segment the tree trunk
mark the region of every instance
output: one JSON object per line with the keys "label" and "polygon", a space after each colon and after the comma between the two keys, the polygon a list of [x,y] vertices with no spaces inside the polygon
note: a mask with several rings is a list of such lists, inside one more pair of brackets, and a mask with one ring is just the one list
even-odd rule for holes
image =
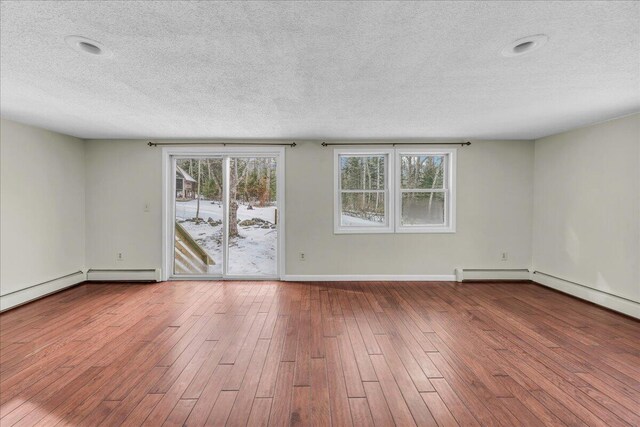
{"label": "tree trunk", "polygon": [[[248,195],[248,173],[244,173],[243,176],[244,183],[243,184],[243,202],[246,203],[249,198]],[[248,160],[246,165],[245,166],[245,172],[247,172],[249,168],[250,160]]]}
{"label": "tree trunk", "polygon": [[[376,189],[380,191],[380,157],[377,158],[376,173]],[[376,191],[376,200],[375,204],[376,212],[377,212],[379,205],[379,197],[380,193]]]}
{"label": "tree trunk", "polygon": [[[366,189],[366,161],[364,157],[363,159],[363,163],[361,171],[361,183],[362,189]],[[365,210],[366,202],[366,193],[362,191],[362,198],[361,196],[362,204],[362,209]]]}
{"label": "tree trunk", "polygon": [[264,185],[263,193],[261,199],[261,206],[263,207],[267,206],[270,202],[271,193],[270,189],[271,181],[271,159],[267,158],[265,161],[265,180],[263,181]]}
{"label": "tree trunk", "polygon": [[216,176],[214,168],[214,164],[211,163],[211,160],[209,160],[209,174],[210,178],[214,183],[217,189],[217,194],[220,199],[222,199],[222,195],[223,191],[222,187],[219,181]]}
{"label": "tree trunk", "polygon": [[229,188],[229,237],[234,237],[238,236],[238,220],[237,216],[238,206],[237,198],[238,176],[237,159],[231,159],[230,183]]}
{"label": "tree trunk", "polygon": [[238,205],[237,201],[234,200],[230,202],[229,209],[230,207],[229,214],[229,237],[236,237],[239,235],[238,230],[238,216],[237,218]]}
{"label": "tree trunk", "polygon": [[199,223],[200,198],[200,189],[201,169],[201,161],[202,160],[198,159],[198,172],[196,180],[197,188],[196,198],[197,202],[196,219],[196,223]]}
{"label": "tree trunk", "polygon": [[[436,173],[433,179],[432,185],[432,189],[434,189],[439,175],[440,173],[440,168],[436,168]],[[428,206],[428,212],[430,215],[431,211],[432,204],[434,192],[431,192],[430,194]]]}

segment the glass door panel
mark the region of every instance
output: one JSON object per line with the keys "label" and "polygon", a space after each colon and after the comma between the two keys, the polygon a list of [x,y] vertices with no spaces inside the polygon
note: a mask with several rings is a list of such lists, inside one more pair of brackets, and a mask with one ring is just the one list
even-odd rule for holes
{"label": "glass door panel", "polygon": [[224,159],[220,157],[196,157],[192,158],[175,158],[173,163],[174,171],[174,249],[173,276],[221,276],[224,272],[223,265],[224,255],[224,226],[223,222],[224,200],[224,176],[223,169]]}
{"label": "glass door panel", "polygon": [[257,276],[276,277],[278,273],[277,264],[278,230],[277,157],[273,156],[231,156],[228,161],[229,198],[228,217],[228,241],[227,274],[235,276]]}

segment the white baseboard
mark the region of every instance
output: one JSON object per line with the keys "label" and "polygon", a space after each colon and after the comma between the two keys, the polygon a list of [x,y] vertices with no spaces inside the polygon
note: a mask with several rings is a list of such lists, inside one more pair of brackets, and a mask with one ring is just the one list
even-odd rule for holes
{"label": "white baseboard", "polygon": [[0,311],[4,311],[51,294],[85,281],[87,276],[82,270],[54,279],[0,296]]}
{"label": "white baseboard", "polygon": [[497,281],[530,280],[530,272],[528,268],[518,269],[469,269],[457,268],[455,271],[456,280],[459,282],[466,281]]}
{"label": "white baseboard", "polygon": [[544,286],[558,290],[576,297],[593,303],[630,316],[640,319],[640,303],[602,291],[592,287],[567,280],[538,271],[534,271],[531,275],[531,280]]}
{"label": "white baseboard", "polygon": [[283,275],[281,280],[286,281],[369,281],[455,281],[455,275]]}
{"label": "white baseboard", "polygon": [[89,269],[87,273],[87,281],[152,281],[157,282],[161,281],[161,273],[160,269]]}

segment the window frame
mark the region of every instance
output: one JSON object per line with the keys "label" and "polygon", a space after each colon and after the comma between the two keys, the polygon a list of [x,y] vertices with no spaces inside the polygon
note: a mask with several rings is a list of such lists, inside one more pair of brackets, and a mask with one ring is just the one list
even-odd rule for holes
{"label": "window frame", "polygon": [[[378,149],[356,148],[351,148],[347,149],[334,149],[334,234],[362,234],[393,233],[395,229],[393,199],[394,201],[395,162],[393,149]],[[385,177],[384,190],[381,191],[385,196],[385,224],[378,226],[346,226],[342,225],[342,184],[340,162],[340,157],[345,156],[373,157],[381,155],[385,157]],[[346,192],[381,192],[378,190],[349,190]]]}
{"label": "window frame", "polygon": [[[396,192],[395,207],[395,211],[396,225],[395,229],[396,233],[456,233],[456,160],[457,149],[453,148],[434,148],[402,149],[400,148],[395,150],[395,157],[396,179],[398,187]],[[402,225],[402,194],[405,192],[415,192],[416,189],[402,189],[401,172],[401,156],[445,156],[445,174],[442,189],[429,190],[427,189],[417,192],[440,192],[444,193],[444,224],[424,225]]]}
{"label": "window frame", "polygon": [[[335,148],[334,153],[334,234],[368,234],[389,233],[414,234],[437,233],[456,233],[456,190],[457,148],[393,148],[387,149],[355,148],[343,149]],[[386,159],[385,166],[385,214],[386,224],[379,226],[345,226],[341,225],[342,203],[342,184],[340,164],[340,156],[375,156],[384,155]],[[443,192],[445,200],[444,224],[432,225],[402,225],[402,193],[412,190],[402,190],[401,169],[401,157],[405,155],[419,155],[434,156],[441,155],[445,157],[445,172],[443,189],[430,190],[426,189],[418,192]],[[380,190],[362,190],[366,192]]]}

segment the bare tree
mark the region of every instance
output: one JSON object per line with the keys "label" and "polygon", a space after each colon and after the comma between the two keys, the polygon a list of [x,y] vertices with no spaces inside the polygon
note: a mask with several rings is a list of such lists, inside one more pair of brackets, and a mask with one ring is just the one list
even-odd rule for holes
{"label": "bare tree", "polygon": [[[361,184],[363,189],[366,188],[366,162],[365,158],[361,158],[361,159],[363,163],[361,170]],[[361,196],[362,202],[362,208],[366,210],[366,192],[362,192],[362,198]]]}
{"label": "bare tree", "polygon": [[266,206],[270,203],[271,197],[271,158],[266,158],[260,163],[264,163],[263,169],[265,174],[264,178],[259,178],[259,181],[262,185],[262,190],[260,196],[260,206],[262,207]]}
{"label": "bare tree", "polygon": [[[432,190],[436,188],[436,185],[441,169],[444,169],[441,167],[436,167],[436,169],[431,188]],[[434,194],[433,190],[432,192],[430,192],[428,207],[428,213],[430,214],[431,213],[432,203]]]}
{"label": "bare tree", "polygon": [[[380,191],[380,180],[381,176],[380,167],[381,164],[380,157],[377,157],[376,174],[376,189]],[[380,193],[376,191],[376,199],[375,206],[377,212],[379,205],[379,197]]]}
{"label": "bare tree", "polygon": [[238,236],[238,224],[237,217],[238,205],[237,198],[238,176],[238,172],[237,159],[231,159],[232,164],[230,169],[229,202],[229,237],[234,237]]}
{"label": "bare tree", "polygon": [[200,220],[199,216],[200,206],[200,191],[201,171],[201,161],[202,160],[198,159],[198,170],[196,182],[197,182],[197,189],[196,198],[197,202],[196,217],[196,222],[197,224]]}
{"label": "bare tree", "polygon": [[214,183],[218,191],[218,194],[221,199],[223,191],[222,186],[216,176],[214,169],[215,162],[212,162],[209,158],[208,162],[209,170],[209,176],[210,178]]}
{"label": "bare tree", "polygon": [[232,158],[230,168],[229,203],[229,236],[234,237],[238,236],[238,218],[237,214],[239,206],[238,199],[238,191],[239,183],[246,178],[249,169],[247,166],[247,162],[245,159],[244,168],[240,175],[238,165],[240,162],[240,158]]}

